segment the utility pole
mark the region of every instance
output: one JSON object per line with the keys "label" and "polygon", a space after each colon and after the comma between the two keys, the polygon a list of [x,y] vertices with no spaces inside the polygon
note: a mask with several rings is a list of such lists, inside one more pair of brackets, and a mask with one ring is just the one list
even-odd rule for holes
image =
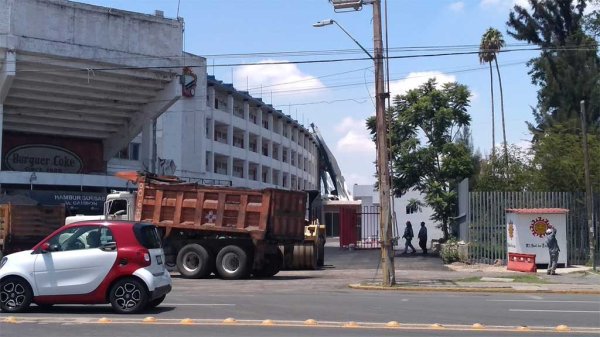
{"label": "utility pole", "polygon": [[375,88],[376,94],[376,119],[377,165],[379,181],[380,207],[381,258],[382,266],[383,280],[382,285],[388,287],[395,284],[395,271],[393,258],[394,256],[392,240],[391,214],[390,205],[390,180],[387,139],[388,141],[387,132],[385,105],[385,100],[387,95],[384,88],[383,53],[381,9],[381,0],[373,0],[374,55],[376,84]]}
{"label": "utility pole", "polygon": [[589,161],[589,156],[587,136],[586,123],[587,118],[585,108],[585,100],[581,100],[580,104],[581,114],[582,132],[583,144],[584,164],[586,196],[587,221],[589,230],[589,244],[590,254],[589,252],[593,270],[596,271],[595,242],[595,232],[593,218],[593,202],[592,187],[590,178]]}
{"label": "utility pole", "polygon": [[382,286],[389,287],[395,284],[395,278],[394,255],[392,239],[392,229],[390,183],[390,176],[387,140],[388,142],[386,120],[385,101],[389,94],[385,92],[384,81],[382,29],[381,0],[328,0],[333,4],[335,11],[360,10],[363,4],[373,4],[373,27],[374,55],[372,55],[341,26],[336,21],[331,19],[318,22],[312,26],[319,27],[335,24],[359,46],[374,62],[375,72],[376,134],[377,162],[377,172],[379,183],[380,207],[380,229],[381,261],[383,277]]}

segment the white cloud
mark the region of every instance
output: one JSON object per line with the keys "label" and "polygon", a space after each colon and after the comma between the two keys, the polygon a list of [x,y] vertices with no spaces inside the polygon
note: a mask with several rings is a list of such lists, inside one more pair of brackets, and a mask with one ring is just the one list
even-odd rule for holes
{"label": "white cloud", "polygon": [[453,75],[449,75],[438,71],[428,71],[426,72],[412,72],[404,79],[396,81],[390,83],[390,92],[393,97],[397,95],[403,94],[412,89],[416,88],[421,85],[427,81],[431,78],[436,78],[438,85],[445,83],[451,82],[455,82],[457,78]]}
{"label": "white cloud", "polygon": [[455,2],[449,5],[449,9],[454,12],[461,12],[463,11],[465,7],[465,3],[462,1],[457,1],[459,2]]}
{"label": "white cloud", "polygon": [[265,60],[258,63],[265,65],[249,65],[236,68],[234,72],[234,84],[237,90],[250,90],[250,94],[256,97],[260,97],[262,92],[263,97],[270,96],[272,92],[274,97],[277,96],[286,95],[286,99],[290,99],[288,95],[297,95],[303,97],[310,95],[315,95],[319,92],[314,89],[322,89],[326,87],[318,78],[304,73],[294,64],[269,64],[276,62],[286,62],[283,60]]}
{"label": "white cloud", "polygon": [[501,7],[507,7],[511,8],[515,6],[516,5],[518,5],[522,7],[529,8],[529,1],[527,0],[481,0],[480,5],[481,7],[488,8],[500,6]]}
{"label": "white cloud", "polygon": [[357,120],[350,117],[346,117],[335,128],[336,133],[342,135],[336,143],[336,152],[346,154],[363,155],[368,154],[374,156],[375,150],[375,145],[367,129],[365,120]]}

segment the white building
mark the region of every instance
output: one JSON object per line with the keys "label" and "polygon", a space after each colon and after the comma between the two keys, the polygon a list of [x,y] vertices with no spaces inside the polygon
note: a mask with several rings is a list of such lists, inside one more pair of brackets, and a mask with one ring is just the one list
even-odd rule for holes
{"label": "white building", "polygon": [[[412,225],[415,237],[412,242],[413,246],[417,249],[419,249],[417,236],[421,222],[425,222],[428,232],[428,248],[430,248],[431,240],[436,240],[443,237],[443,233],[430,218],[433,213],[432,209],[429,207],[414,208],[409,206],[409,200],[414,199],[422,201],[424,196],[416,191],[412,190],[399,198],[394,198],[393,203],[393,209],[395,212],[395,225],[393,230],[394,236],[401,237],[406,227],[406,222],[410,221]],[[363,237],[368,237],[374,230],[370,227],[379,226],[378,216],[373,210],[379,208],[379,191],[372,185],[354,185],[353,194],[355,200],[361,200],[364,215],[362,220],[363,226],[362,232]],[[399,239],[397,249],[403,250],[405,245],[403,239]]]}
{"label": "white building", "polygon": [[[101,209],[103,197],[108,190],[126,188],[127,184],[112,175],[121,170],[151,170],[178,175],[194,180],[219,180],[233,185],[253,188],[276,187],[291,189],[313,189],[318,186],[317,151],[314,139],[301,124],[260,100],[207,76],[205,58],[183,53],[183,19],[166,19],[159,10],[153,16],[63,0],[0,0],[0,148],[2,152],[0,175],[1,194],[25,194],[41,203],[66,203],[73,212],[96,213]],[[186,73],[185,65],[194,73]],[[195,86],[188,82],[195,77]]]}

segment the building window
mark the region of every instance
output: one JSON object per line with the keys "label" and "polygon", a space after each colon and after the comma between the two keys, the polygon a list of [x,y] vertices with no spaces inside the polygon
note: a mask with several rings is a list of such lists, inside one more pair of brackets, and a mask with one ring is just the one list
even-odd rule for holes
{"label": "building window", "polygon": [[120,150],[115,156],[115,158],[129,160],[140,160],[140,146],[142,146],[138,143],[130,143],[128,146]]}
{"label": "building window", "polygon": [[250,112],[249,117],[250,121],[255,124],[257,124],[257,116],[255,112]]}
{"label": "building window", "polygon": [[278,159],[278,147],[275,143],[274,145],[273,143],[272,158],[277,159]]}
{"label": "building window", "polygon": [[226,175],[227,175],[227,162],[216,162],[215,165],[215,173]]}
{"label": "building window", "polygon": [[292,151],[291,154],[291,164],[292,166],[296,166],[296,155],[295,151]]}
{"label": "building window", "polygon": [[214,140],[216,141],[227,144],[227,132],[225,131],[217,130],[215,131]]}
{"label": "building window", "polygon": [[233,176],[241,178],[243,178],[243,167],[241,166],[234,166],[233,169]]}
{"label": "building window", "polygon": [[251,166],[250,168],[249,166],[249,178],[256,181],[257,179],[257,168],[255,166]]}
{"label": "building window", "polygon": [[249,144],[249,149],[254,152],[257,152],[257,143],[256,139],[250,139]]}
{"label": "building window", "polygon": [[243,119],[244,117],[244,112],[243,107],[238,106],[234,106],[234,115],[238,117]]}
{"label": "building window", "polygon": [[233,144],[235,147],[244,148],[244,138],[243,136],[235,135],[233,137]]}
{"label": "building window", "polygon": [[282,161],[286,163],[288,162],[288,151],[285,147],[282,152]]}
{"label": "building window", "polygon": [[269,147],[267,142],[263,141],[262,146],[262,152],[264,156],[268,156],[268,147]]}
{"label": "building window", "polygon": [[[269,117],[265,116],[263,116],[262,124],[263,128],[268,129],[269,129],[269,123],[268,118]],[[267,118],[266,118],[264,117],[268,117]]]}

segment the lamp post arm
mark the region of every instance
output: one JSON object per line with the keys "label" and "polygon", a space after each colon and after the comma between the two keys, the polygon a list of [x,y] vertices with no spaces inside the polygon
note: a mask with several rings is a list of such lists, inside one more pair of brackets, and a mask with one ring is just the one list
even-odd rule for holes
{"label": "lamp post arm", "polygon": [[373,60],[375,60],[371,53],[370,53],[356,40],[339,24],[334,20],[330,20],[334,23],[353,41]]}

